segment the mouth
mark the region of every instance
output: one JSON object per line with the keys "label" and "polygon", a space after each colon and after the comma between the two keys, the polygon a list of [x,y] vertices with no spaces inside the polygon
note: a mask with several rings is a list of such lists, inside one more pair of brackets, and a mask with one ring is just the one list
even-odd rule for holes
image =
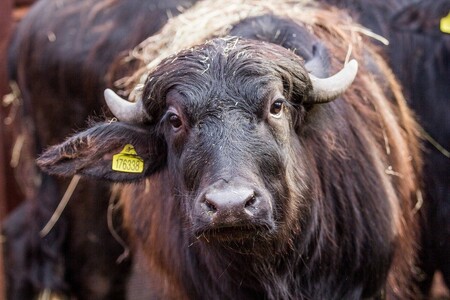
{"label": "mouth", "polygon": [[266,239],[270,234],[273,230],[272,226],[268,225],[245,225],[241,226],[224,226],[212,228],[201,229],[196,231],[196,238],[204,240],[207,242],[213,241],[222,242],[241,241],[245,240]]}

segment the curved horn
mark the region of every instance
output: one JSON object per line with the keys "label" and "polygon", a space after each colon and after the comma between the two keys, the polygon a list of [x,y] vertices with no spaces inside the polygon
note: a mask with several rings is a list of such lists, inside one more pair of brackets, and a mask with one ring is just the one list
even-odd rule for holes
{"label": "curved horn", "polygon": [[104,96],[107,104],[110,110],[116,118],[120,121],[132,123],[141,123],[149,119],[149,118],[145,112],[143,105],[142,98],[138,98],[136,102],[130,102],[118,96],[115,92],[110,89],[106,89],[104,92]]}
{"label": "curved horn", "polygon": [[310,94],[310,99],[307,103],[326,103],[334,100],[342,94],[351,84],[355,78],[357,73],[358,68],[358,64],[356,60],[351,60],[339,72],[332,76],[327,78],[318,78],[311,74],[309,74],[310,79],[312,83],[313,88]]}

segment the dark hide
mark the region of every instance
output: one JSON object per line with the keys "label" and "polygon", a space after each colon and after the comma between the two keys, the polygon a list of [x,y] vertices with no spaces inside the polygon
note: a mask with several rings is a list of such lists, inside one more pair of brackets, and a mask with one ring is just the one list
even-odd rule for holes
{"label": "dark hide", "polygon": [[[392,68],[403,85],[408,101],[416,113],[421,124],[428,135],[448,151],[450,150],[450,120],[449,116],[450,106],[450,35],[439,31],[439,21],[450,12],[450,1],[444,0],[436,1],[421,1],[405,8],[393,17],[391,23],[391,44],[389,51]],[[422,288],[426,293],[429,289],[435,270],[442,271],[446,284],[450,288],[450,159],[428,139],[426,143],[424,172],[425,194],[425,200],[424,209],[427,222],[422,232],[423,251],[421,256],[423,273]]]}
{"label": "dark hide", "polygon": [[[130,1],[90,0],[81,1],[73,0],[66,1],[42,0],[35,4],[19,25],[13,37],[9,51],[9,69],[11,79],[17,82],[22,94],[23,133],[27,137],[26,142],[32,145],[32,156],[42,152],[42,146],[54,143],[69,135],[74,128],[85,127],[88,114],[102,115],[103,91],[117,78],[104,76],[122,54],[131,49],[145,38],[155,33],[167,20],[169,15],[178,15],[178,5],[188,6],[192,1],[157,1],[135,0]],[[20,184],[28,188],[27,198],[30,203],[25,204],[28,218],[22,219],[23,212],[6,221],[6,228],[21,227],[21,232],[8,230],[8,249],[22,249],[18,251],[7,251],[9,286],[9,299],[24,299],[22,295],[34,295],[45,288],[73,295],[81,299],[122,299],[125,294],[124,287],[130,265],[130,260],[116,265],[116,260],[123,249],[112,237],[106,225],[106,214],[110,190],[109,184],[84,181],[80,182],[65,213],[46,238],[39,238],[39,232],[50,218],[67,186],[67,182],[43,175],[35,169],[33,161],[22,155],[21,164],[17,169]],[[123,76],[127,70],[122,69],[116,76]],[[98,251],[99,245],[108,251]]]}
{"label": "dark hide", "polygon": [[[360,299],[383,295],[388,277],[404,284],[397,286],[388,284],[387,290],[403,299],[410,296],[408,282],[414,257],[414,222],[410,214],[417,173],[408,156],[419,165],[414,125],[407,110],[395,101],[388,101],[363,64],[355,85],[342,98],[328,104],[314,105],[306,103],[312,87],[303,63],[318,54],[322,59],[322,69],[316,66],[314,72],[326,74],[337,61],[333,55],[346,52],[334,46],[331,40],[322,40],[302,27],[276,17],[265,16],[260,19],[248,20],[234,27],[233,34],[265,40],[267,42],[231,37],[215,39],[167,58],[147,77],[143,96],[145,109],[152,121],[142,125],[99,124],[70,138],[62,144],[50,148],[37,162],[47,172],[64,175],[81,174],[117,181],[125,180],[126,173],[113,174],[110,170],[112,156],[120,151],[118,144],[132,144],[154,172],[145,171],[146,181],[125,187],[122,196],[125,220],[136,246],[143,250],[153,298],[160,299],[335,299]],[[265,215],[255,213],[251,219],[241,219],[225,227],[205,221],[204,210],[210,212],[217,208],[203,205],[210,190],[243,186],[254,188],[255,203],[271,203]],[[376,105],[388,115],[398,112],[399,118],[385,127],[391,142],[391,155],[385,152],[379,114],[373,109]],[[387,164],[403,173],[408,180],[387,176],[384,171]],[[268,38],[281,28],[280,35],[291,39],[283,42]],[[285,46],[297,45],[298,55],[273,43]],[[374,84],[378,94],[366,87],[367,82]],[[129,180],[138,180],[137,175],[129,174]],[[318,36],[327,32],[316,28]],[[282,109],[276,110],[280,100]]]}
{"label": "dark hide", "polygon": [[[34,206],[41,205],[49,208],[50,212],[56,208],[57,202],[53,202],[52,195],[57,194],[57,187],[47,174],[42,176],[44,181],[42,185],[47,189],[41,189],[38,195],[39,201],[26,201],[8,217],[4,224],[4,234],[6,238],[5,249],[5,255],[7,264],[5,267],[7,278],[7,299],[31,299],[38,293],[40,288],[46,287],[51,288],[67,288],[63,281],[65,269],[61,267],[64,262],[60,254],[63,250],[64,236],[68,225],[64,214],[57,227],[44,238],[42,238],[38,235],[28,236],[23,233],[28,231],[39,232],[45,226],[45,222],[51,217],[51,213],[44,215],[40,215],[37,213],[47,213],[47,210],[38,209]],[[24,266],[36,265],[42,265],[42,268],[24,268]],[[51,264],[45,262],[51,260]],[[54,276],[47,276],[52,273]],[[22,269],[17,267],[22,265]],[[42,259],[42,261],[35,259]]]}
{"label": "dark hide", "polygon": [[390,33],[389,20],[394,14],[406,5],[412,3],[414,0],[369,0],[365,1],[359,0],[321,0],[321,2],[327,3],[349,11],[357,19],[359,23],[376,33],[384,37],[388,38]]}
{"label": "dark hide", "polygon": [[435,271],[442,270],[446,283],[450,288],[450,227],[450,159],[436,146],[436,142],[448,152],[450,148],[450,119],[448,115],[450,99],[450,35],[440,31],[439,26],[440,19],[446,16],[450,10],[450,4],[449,0],[425,1],[395,0],[381,1],[325,0],[325,2],[347,9],[354,13],[359,22],[389,40],[389,46],[382,49],[394,72],[402,85],[405,96],[409,104],[415,112],[428,137],[425,144],[424,187],[424,202],[421,212],[425,220],[422,226],[422,236],[420,262],[420,268],[424,271],[420,277],[422,292],[428,294]]}

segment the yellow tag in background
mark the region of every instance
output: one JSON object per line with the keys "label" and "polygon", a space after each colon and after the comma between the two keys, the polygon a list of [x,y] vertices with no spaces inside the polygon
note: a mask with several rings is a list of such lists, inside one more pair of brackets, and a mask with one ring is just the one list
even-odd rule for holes
{"label": "yellow tag in background", "polygon": [[450,34],[450,11],[449,14],[445,17],[440,20],[440,28],[441,32],[447,33]]}
{"label": "yellow tag in background", "polygon": [[131,144],[127,144],[120,153],[113,156],[112,163],[112,169],[115,171],[131,173],[142,173],[144,169],[144,163],[142,158],[138,156],[136,151]]}

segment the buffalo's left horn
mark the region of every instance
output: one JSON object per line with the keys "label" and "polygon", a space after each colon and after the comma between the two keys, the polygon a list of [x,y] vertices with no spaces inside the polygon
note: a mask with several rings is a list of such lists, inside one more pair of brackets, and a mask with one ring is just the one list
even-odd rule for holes
{"label": "buffalo's left horn", "polygon": [[110,110],[116,118],[120,121],[132,123],[142,123],[147,120],[149,120],[148,116],[145,112],[143,105],[142,99],[140,96],[135,102],[131,102],[124,99],[119,96],[113,91],[110,89],[106,89],[104,92],[104,96],[107,104]]}
{"label": "buffalo's left horn", "polygon": [[309,74],[310,79],[312,83],[313,88],[310,94],[310,99],[307,103],[326,103],[334,100],[338,97],[351,85],[355,78],[357,73],[358,68],[358,64],[356,60],[351,60],[339,72],[332,76],[327,78],[318,78],[311,74]]}

